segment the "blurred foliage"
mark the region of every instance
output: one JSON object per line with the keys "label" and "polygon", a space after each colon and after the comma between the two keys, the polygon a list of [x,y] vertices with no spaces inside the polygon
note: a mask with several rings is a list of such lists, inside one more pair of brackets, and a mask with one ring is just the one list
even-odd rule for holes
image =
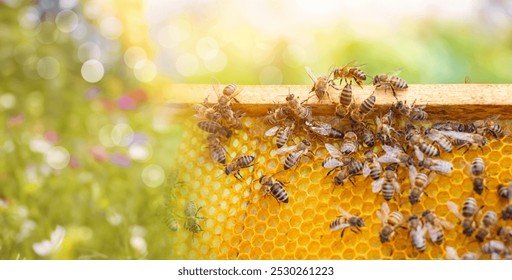
{"label": "blurred foliage", "polygon": [[[26,1],[12,7],[0,2],[0,31],[2,38],[0,49],[0,119],[0,230],[0,259],[38,259],[42,258],[65,259],[167,259],[172,256],[169,240],[169,231],[163,220],[166,216],[164,202],[168,191],[166,177],[181,134],[181,126],[170,123],[172,111],[164,106],[155,107],[150,101],[152,88],[137,81],[122,62],[122,54],[112,58],[112,65],[101,80],[93,86],[82,78],[81,71],[82,62],[76,57],[80,42],[68,34],[60,31],[53,22],[56,13],[50,9],[43,13],[38,28],[26,29],[18,23],[33,1]],[[49,66],[44,64],[44,56],[57,60],[59,70],[55,78],[43,78]],[[58,225],[65,229],[64,238],[57,238]],[[41,253],[36,253],[37,244],[45,240],[51,241],[41,245]],[[46,34],[41,34],[40,27],[43,23],[47,27]],[[55,41],[47,44],[48,36],[55,36]],[[82,7],[79,5],[73,8],[79,15]],[[94,28],[87,31],[94,36]]]}

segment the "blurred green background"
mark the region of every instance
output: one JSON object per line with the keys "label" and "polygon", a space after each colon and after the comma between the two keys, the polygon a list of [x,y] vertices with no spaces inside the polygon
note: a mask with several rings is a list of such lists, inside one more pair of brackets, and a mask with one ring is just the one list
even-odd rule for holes
{"label": "blurred green background", "polygon": [[0,259],[172,259],[172,233],[166,222],[175,209],[169,209],[173,188],[184,187],[172,166],[182,129],[173,109],[164,102],[168,86],[174,83],[199,83],[278,84],[311,84],[303,69],[308,65],[315,73],[324,74],[332,66],[356,60],[370,76],[402,68],[400,76],[410,83],[463,83],[467,76],[473,83],[510,83],[512,70],[512,5],[510,1],[396,1],[381,3],[364,1],[166,1],[0,0],[0,200]]}

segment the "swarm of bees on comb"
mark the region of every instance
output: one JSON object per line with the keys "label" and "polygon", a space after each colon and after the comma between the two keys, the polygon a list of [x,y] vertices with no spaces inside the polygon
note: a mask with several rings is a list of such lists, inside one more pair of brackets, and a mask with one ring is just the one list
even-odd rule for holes
{"label": "swarm of bees on comb", "polygon": [[[376,90],[358,105],[352,96],[353,83],[360,87],[367,81],[367,75],[358,67],[350,63],[323,76],[315,76],[310,68],[305,71],[314,83],[307,99],[301,101],[292,93],[271,108],[263,119],[265,126],[264,137],[273,138],[276,146],[275,155],[281,158],[282,167],[276,174],[252,174],[250,167],[258,165],[256,152],[237,155],[229,159],[229,139],[236,136],[238,130],[248,129],[241,122],[245,114],[233,109],[233,105],[240,102],[235,97],[242,91],[234,84],[227,85],[218,95],[216,103],[210,104],[207,99],[201,104],[195,105],[195,115],[199,120],[196,126],[205,133],[210,158],[215,164],[222,165],[223,173],[242,183],[247,175],[254,176],[253,185],[259,184],[264,197],[270,194],[279,204],[294,204],[293,195],[289,190],[286,173],[307,161],[320,161],[326,173],[325,177],[334,188],[370,188],[376,195],[375,205],[382,205],[375,213],[381,223],[378,237],[382,245],[404,234],[410,241],[410,246],[421,253],[429,246],[443,246],[446,232],[457,231],[480,244],[480,250],[459,256],[455,248],[446,245],[446,259],[477,259],[487,255],[494,259],[512,259],[512,226],[508,224],[512,217],[512,182],[503,182],[496,187],[499,197],[509,202],[499,213],[490,210],[484,211],[485,205],[477,205],[478,198],[491,188],[485,183],[487,176],[485,162],[481,157],[475,157],[468,165],[467,176],[472,179],[474,195],[460,205],[448,200],[446,204],[450,215],[460,221],[457,225],[438,215],[433,209],[414,210],[414,206],[427,196],[430,183],[438,176],[450,176],[454,167],[452,162],[442,159],[442,155],[459,150],[466,152],[472,150],[481,151],[490,141],[509,135],[498,120],[499,116],[491,116],[485,119],[467,122],[447,121],[433,123],[428,121],[427,106],[399,100],[399,91],[407,90],[408,84],[397,73],[375,75],[372,80]],[[341,206],[334,206],[340,214],[324,227],[329,231],[340,231],[341,238],[350,238],[344,233],[347,228],[356,235],[369,226],[362,217],[344,210]],[[313,97],[330,100],[333,104],[333,113],[330,118],[315,116],[307,101]],[[386,93],[390,90],[396,100],[386,112],[376,112],[375,105],[381,88]],[[194,234],[203,230],[199,224],[202,218],[190,212],[185,227]],[[315,146],[324,147],[328,155],[324,158],[318,159],[313,151]],[[363,186],[356,185],[353,180],[361,175],[370,182]],[[407,179],[400,177],[401,172],[408,174]],[[336,101],[332,100],[333,91],[338,96]],[[403,212],[404,204],[410,211]]]}

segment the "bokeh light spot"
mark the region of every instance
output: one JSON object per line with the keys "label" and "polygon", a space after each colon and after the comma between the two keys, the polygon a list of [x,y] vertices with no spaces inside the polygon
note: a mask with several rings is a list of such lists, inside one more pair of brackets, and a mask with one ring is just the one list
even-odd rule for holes
{"label": "bokeh light spot", "polygon": [[144,184],[149,187],[157,187],[161,185],[164,182],[165,178],[165,174],[164,170],[161,166],[154,164],[152,164],[145,167],[142,172],[141,177]]}
{"label": "bokeh light spot", "polygon": [[156,76],[157,72],[156,66],[152,61],[146,60],[140,60],[135,64],[134,69],[134,74],[137,79],[142,82],[149,82],[153,80]]}
{"label": "bokeh light spot", "polygon": [[182,29],[175,26],[170,25],[162,28],[158,31],[157,38],[158,43],[163,47],[168,48],[174,48],[181,42],[187,39],[189,34]]}
{"label": "bokeh light spot", "polygon": [[38,26],[40,22],[39,17],[39,13],[36,7],[32,6],[21,10],[19,13],[18,18],[19,25],[27,29],[32,29]]}
{"label": "bokeh light spot", "polygon": [[205,60],[209,60],[212,59],[217,56],[219,49],[219,48],[218,44],[216,40],[210,37],[204,37],[200,39],[199,39],[196,45],[196,51],[199,57],[200,57]]}
{"label": "bokeh light spot", "polygon": [[100,31],[102,35],[106,38],[111,40],[115,40],[119,38],[123,31],[123,27],[121,22],[118,18],[111,16],[110,16],[103,19],[100,24]]}
{"label": "bokeh light spot", "polygon": [[16,104],[16,98],[13,94],[9,93],[5,93],[5,94],[0,95],[0,107],[3,109],[9,109],[13,108]]}
{"label": "bokeh light spot", "polygon": [[61,169],[65,168],[68,164],[70,159],[70,155],[66,148],[59,146],[54,146],[56,147],[51,147],[48,151],[45,156],[47,164],[51,167],[55,169]]}
{"label": "bokeh light spot", "polygon": [[78,18],[77,14],[70,10],[64,10],[60,12],[56,16],[55,20],[57,27],[60,31],[65,33],[69,33],[73,31],[77,28],[78,24]]}
{"label": "bokeh light spot", "polygon": [[133,139],[134,130],[127,124],[121,123],[116,125],[115,125],[112,130],[111,135],[112,143],[115,145],[122,146],[126,146],[130,145]]}
{"label": "bokeh light spot", "polygon": [[127,66],[131,68],[134,68],[137,63],[142,60],[146,60],[147,58],[145,50],[140,47],[136,46],[131,46],[125,51],[124,56],[124,61]]}
{"label": "bokeh light spot", "polygon": [[149,159],[151,157],[152,153],[151,147],[150,145],[134,144],[135,145],[131,145],[128,151],[129,154],[132,159],[138,161],[145,161]]}
{"label": "bokeh light spot", "polygon": [[183,76],[191,76],[197,73],[199,67],[199,63],[197,57],[191,54],[186,53],[182,55],[177,58],[176,63],[176,70]]}
{"label": "bokeh light spot", "polygon": [[213,72],[218,72],[223,71],[227,64],[227,56],[221,51],[219,51],[215,57],[211,59],[207,60],[204,61],[205,68],[210,71]]}
{"label": "bokeh light spot", "polygon": [[89,60],[85,62],[82,66],[81,71],[82,76],[86,81],[91,83],[95,83],[99,81],[103,78],[104,73],[104,69],[103,65],[100,61],[96,60],[92,59],[94,60]]}
{"label": "bokeh light spot", "polygon": [[37,39],[40,43],[49,45],[54,43],[57,41],[58,35],[57,29],[55,28],[55,24],[54,22],[46,21],[47,22],[42,22],[38,27]]}
{"label": "bokeh light spot", "polygon": [[57,59],[56,59],[52,57],[48,56],[40,59],[39,60],[37,64],[37,71],[40,76],[44,79],[50,80],[55,78],[59,75],[60,71],[60,64]]}
{"label": "bokeh light spot", "polygon": [[101,50],[99,46],[96,44],[92,42],[88,42],[84,43],[79,47],[77,52],[78,58],[81,62],[84,62],[88,60],[93,59],[97,60],[100,59],[101,54]]}

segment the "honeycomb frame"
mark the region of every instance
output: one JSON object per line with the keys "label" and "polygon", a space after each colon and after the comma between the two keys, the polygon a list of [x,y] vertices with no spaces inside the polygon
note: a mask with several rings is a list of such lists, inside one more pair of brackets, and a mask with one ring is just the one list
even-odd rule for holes
{"label": "honeycomb frame", "polygon": [[[445,241],[439,247],[428,240],[426,251],[421,253],[412,247],[408,230],[399,228],[391,242],[382,244],[379,239],[379,231],[382,225],[376,213],[384,200],[381,194],[371,192],[371,178],[356,175],[354,185],[349,182],[333,188],[332,175],[326,177],[328,170],[320,165],[328,154],[320,139],[312,141],[312,150],[315,156],[314,160],[304,157],[295,168],[283,171],[284,156],[276,155],[275,137],[265,137],[264,133],[269,127],[262,122],[262,118],[246,116],[243,120],[244,129],[236,131],[226,145],[228,152],[228,161],[239,155],[256,155],[255,166],[241,170],[242,182],[223,173],[223,166],[210,158],[206,140],[206,133],[198,128],[192,117],[182,121],[184,135],[176,160],[179,177],[184,183],[173,190],[176,199],[170,203],[177,221],[187,201],[193,201],[202,208],[200,214],[207,219],[199,222],[203,230],[195,234],[187,231],[181,226],[180,230],[167,233],[174,243],[173,259],[260,259],[264,260],[341,259],[355,260],[362,259],[446,259],[446,246],[454,247],[459,255],[480,250],[481,245],[472,238],[464,236],[458,219],[448,210],[446,203],[451,200],[460,206],[467,197],[472,196],[476,198],[478,205],[486,205],[485,210],[494,210],[499,214],[508,203],[497,195],[497,184],[512,181],[512,136],[507,136],[497,140],[491,140],[482,150],[456,150],[452,153],[441,153],[441,159],[451,161],[455,168],[450,176],[437,175],[428,187],[420,202],[412,207],[407,198],[410,186],[407,172],[400,168],[398,174],[402,186],[399,200],[390,200],[389,205],[391,211],[400,210],[405,217],[429,209],[456,226],[453,230],[445,230]],[[342,239],[339,231],[331,232],[328,225],[339,215],[338,206],[363,218],[365,225],[359,234],[346,229]],[[270,195],[264,196],[257,178],[263,175],[272,175],[285,182],[290,201],[286,204],[280,203]],[[467,165],[478,155],[486,162],[486,188],[481,196],[474,193]],[[287,144],[299,143],[307,134],[299,131]],[[322,140],[339,147],[340,140]],[[511,225],[509,221],[500,221],[500,225]],[[508,120],[504,126],[511,127]],[[489,256],[482,255],[483,260]]]}

